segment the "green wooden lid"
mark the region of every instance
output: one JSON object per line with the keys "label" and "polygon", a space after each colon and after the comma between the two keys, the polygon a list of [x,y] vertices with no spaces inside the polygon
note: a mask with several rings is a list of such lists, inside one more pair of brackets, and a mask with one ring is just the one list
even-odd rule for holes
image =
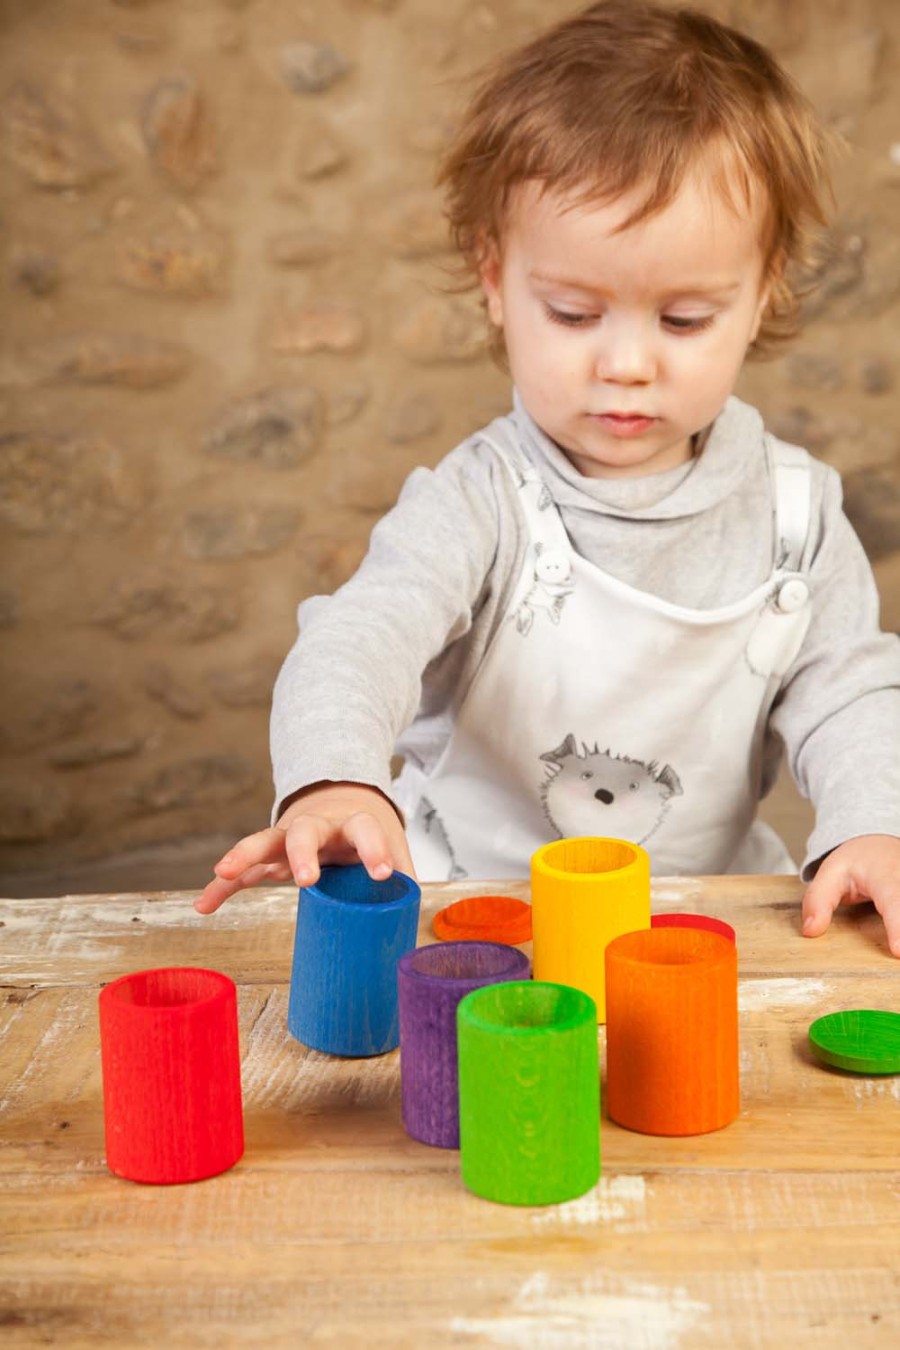
{"label": "green wooden lid", "polygon": [[812,1051],[820,1061],[826,1064],[860,1074],[892,1074],[900,1072],[900,1014],[891,1011],[862,1009],[853,1009],[829,1014],[814,1021],[809,1028],[809,1038]]}

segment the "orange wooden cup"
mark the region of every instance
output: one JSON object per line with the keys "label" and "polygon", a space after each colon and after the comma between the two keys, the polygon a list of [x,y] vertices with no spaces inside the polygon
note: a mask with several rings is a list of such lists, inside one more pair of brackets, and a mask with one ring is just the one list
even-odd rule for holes
{"label": "orange wooden cup", "polygon": [[739,1112],[737,953],[735,943],[717,933],[687,928],[652,928],[621,935],[606,948],[607,1038],[607,1081],[605,1099],[609,1118],[629,1129],[650,1135],[687,1136],[716,1131],[731,1122]]}
{"label": "orange wooden cup", "polygon": [[514,945],[532,941],[532,913],[530,904],[504,895],[482,895],[462,899],[438,911],[433,920],[434,933],[441,941],[456,940],[490,941]]}

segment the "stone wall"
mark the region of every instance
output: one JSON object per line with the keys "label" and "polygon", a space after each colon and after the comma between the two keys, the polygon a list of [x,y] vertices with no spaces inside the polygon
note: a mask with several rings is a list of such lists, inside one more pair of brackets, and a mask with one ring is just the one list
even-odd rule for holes
{"label": "stone wall", "polygon": [[[6,319],[0,368],[0,515],[6,547],[0,606],[5,662],[0,774],[1,861],[8,872],[210,832],[234,834],[258,827],[270,809],[266,719],[273,676],[294,634],[295,604],[307,594],[339,585],[363,554],[370,528],[415,463],[432,464],[470,430],[506,407],[506,382],[486,356],[477,300],[448,294],[445,231],[431,185],[434,161],[473,70],[482,60],[578,5],[558,0],[5,0],[0,9],[0,130],[3,146],[0,282]],[[770,42],[852,148],[838,170],[838,211],[804,338],[780,360],[747,370],[739,392],[759,404],[777,432],[802,442],[846,473],[848,507],[877,570],[888,626],[900,627],[900,106],[900,9],[895,0],[718,0],[702,6]]]}

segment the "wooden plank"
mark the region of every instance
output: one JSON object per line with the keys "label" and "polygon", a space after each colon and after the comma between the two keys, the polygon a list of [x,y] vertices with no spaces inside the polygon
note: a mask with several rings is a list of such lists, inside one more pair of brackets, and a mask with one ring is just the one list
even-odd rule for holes
{"label": "wooden plank", "polygon": [[[686,1226],[660,1225],[651,1179],[644,1215],[617,1220],[615,1191],[597,1197],[602,1219],[575,1217],[546,1225],[541,1214],[472,1202],[471,1213],[489,1216],[477,1237],[447,1238],[438,1231],[454,1197],[449,1186],[410,1191],[420,1179],[394,1176],[369,1213],[387,1220],[388,1233],[378,1241],[309,1240],[307,1230],[315,1209],[302,1187],[282,1190],[273,1179],[267,1212],[238,1204],[233,1187],[217,1189],[220,1203],[203,1202],[193,1186],[173,1195],[171,1221],[154,1233],[141,1221],[140,1206],[121,1206],[112,1194],[105,1213],[95,1204],[74,1211],[79,1223],[45,1231],[52,1244],[0,1259],[0,1291],[12,1344],[204,1345],[467,1346],[566,1347],[781,1347],[796,1345],[895,1346],[900,1325],[900,1305],[889,1247],[898,1238],[897,1225],[856,1223],[850,1228],[785,1220],[794,1188],[774,1198],[772,1227],[754,1199],[749,1228],[713,1221],[731,1192],[692,1190],[681,1199]],[[839,1214],[853,1217],[852,1197],[826,1188],[812,1208],[822,1217],[837,1198]],[[414,1218],[403,1239],[391,1214]],[[345,1209],[347,1197],[335,1194],[333,1209]]]}
{"label": "wooden plank", "polygon": [[[692,1347],[894,1347],[900,1340],[900,1175],[896,1167],[900,1079],[856,1078],[816,1066],[805,1044],[809,1022],[824,1011],[852,1005],[896,1007],[896,967],[886,954],[878,920],[867,908],[839,915],[827,938],[807,943],[797,933],[801,884],[791,878],[711,878],[654,881],[654,910],[695,910],[725,917],[737,928],[740,956],[742,1113],[730,1128],[698,1139],[649,1139],[602,1121],[603,1176],[596,1190],[567,1205],[538,1210],[494,1206],[464,1191],[455,1154],[409,1141],[399,1123],[399,1055],[365,1061],[332,1059],[300,1047],[285,1031],[295,892],[281,887],[236,899],[211,921],[193,914],[190,894],[75,898],[0,902],[0,1331],[7,1345],[219,1347],[226,1345],[377,1347],[513,1346],[529,1350],[666,1350]],[[96,1000],[101,983],[130,970],[165,964],[210,965],[238,981],[248,1152],[234,1171],[192,1187],[142,1187],[114,1178],[105,1170]],[[418,941],[432,941],[431,919],[439,906],[480,890],[527,896],[527,883],[428,887]]]}

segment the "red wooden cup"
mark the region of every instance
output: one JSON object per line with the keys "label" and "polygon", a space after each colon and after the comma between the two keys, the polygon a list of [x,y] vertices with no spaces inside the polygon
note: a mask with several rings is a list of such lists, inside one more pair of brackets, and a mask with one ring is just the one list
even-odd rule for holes
{"label": "red wooden cup", "polygon": [[182,1183],[214,1176],[230,1168],[242,1155],[244,1149],[236,993],[234,982],[219,972],[194,968],[163,968],[136,972],[111,982],[100,992],[99,1005],[107,1163],[111,1172],[131,1180],[159,1184]]}

